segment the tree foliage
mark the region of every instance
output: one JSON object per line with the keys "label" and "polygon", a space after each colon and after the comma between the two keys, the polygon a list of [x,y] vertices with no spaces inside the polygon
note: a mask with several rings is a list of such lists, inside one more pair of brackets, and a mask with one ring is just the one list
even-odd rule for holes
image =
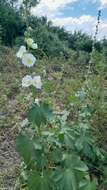
{"label": "tree foliage", "polygon": [[[28,22],[30,23],[33,30],[32,34],[35,41],[39,42],[39,47],[47,56],[51,56],[56,57],[54,56],[64,55],[67,59],[69,56],[69,50],[74,50],[78,52],[80,51],[84,51],[90,53],[92,50],[92,44],[93,42],[92,37],[85,34],[80,31],[77,31],[73,33],[69,33],[63,28],[57,27],[59,26],[54,26],[51,21],[48,21],[46,17],[44,17],[38,18],[29,14],[28,18]],[[17,2],[17,0],[12,1],[4,0],[6,1],[1,0],[0,3],[0,24],[2,28],[2,41],[4,45],[11,46],[20,45],[22,40],[23,40],[24,35],[24,31],[26,28],[26,21],[23,16],[23,11],[25,6],[27,6],[28,10],[33,6],[40,2],[36,0],[24,0],[22,4],[18,10],[15,6],[15,2]],[[100,42],[96,42],[95,46],[96,50],[100,52],[102,51],[102,47],[104,46],[105,52],[107,48],[106,39],[105,40],[105,41]]]}
{"label": "tree foliage", "polygon": [[13,46],[14,44],[15,38],[18,36],[23,35],[24,23],[23,23],[21,18],[19,12],[12,7],[11,5],[12,4],[5,1],[1,1],[0,4],[0,24],[2,28],[2,40],[4,44],[5,45],[9,46]]}

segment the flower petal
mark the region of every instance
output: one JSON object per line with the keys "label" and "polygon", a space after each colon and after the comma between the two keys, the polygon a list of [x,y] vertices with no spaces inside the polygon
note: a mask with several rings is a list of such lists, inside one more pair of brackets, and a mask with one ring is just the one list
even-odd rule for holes
{"label": "flower petal", "polygon": [[25,46],[21,46],[19,50],[16,55],[18,58],[22,58],[23,54],[26,53],[26,47]]}
{"label": "flower petal", "polygon": [[34,87],[38,88],[36,89],[41,89],[42,87],[41,77],[39,76],[35,76],[32,81]]}
{"label": "flower petal", "polygon": [[33,49],[37,49],[38,47],[37,43],[32,43],[31,49],[32,48]]}
{"label": "flower petal", "polygon": [[32,77],[29,75],[25,75],[27,76],[23,77],[22,82],[22,87],[28,87],[32,85]]}
{"label": "flower petal", "polygon": [[36,58],[32,55],[34,54],[29,53],[25,53],[22,58],[22,64],[28,67],[31,67],[35,64],[36,60]]}

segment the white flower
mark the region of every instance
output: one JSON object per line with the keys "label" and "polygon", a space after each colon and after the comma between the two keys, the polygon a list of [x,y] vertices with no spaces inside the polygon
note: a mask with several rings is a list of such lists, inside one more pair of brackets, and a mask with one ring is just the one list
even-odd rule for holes
{"label": "white flower", "polygon": [[34,84],[32,85],[38,89],[41,89],[42,85],[41,78],[40,76],[35,76],[33,79],[32,83]]}
{"label": "white flower", "polygon": [[26,47],[25,46],[21,46],[19,50],[16,55],[18,58],[22,58],[24,53],[26,53]]}
{"label": "white flower", "polygon": [[31,48],[33,49],[37,49],[38,47],[37,43],[32,43]]}
{"label": "white flower", "polygon": [[32,77],[30,75],[26,75],[22,80],[22,87],[28,87],[32,85]]}
{"label": "white flower", "polygon": [[30,48],[34,42],[35,41],[31,38],[26,38],[25,41]]}
{"label": "white flower", "polygon": [[30,67],[31,67],[35,64],[36,60],[36,58],[30,53],[25,53],[22,58],[22,62],[25,66]]}
{"label": "white flower", "polygon": [[35,105],[36,103],[39,107],[39,99],[37,97],[35,100]]}
{"label": "white flower", "polygon": [[37,49],[38,47],[37,43],[34,43],[34,40],[31,38],[26,38],[25,41],[29,47],[33,49]]}
{"label": "white flower", "polygon": [[28,30],[31,31],[32,31],[32,29],[29,25]]}
{"label": "white flower", "polygon": [[26,75],[22,80],[22,87],[28,87],[32,85],[38,89],[41,89],[42,85],[41,78],[40,76],[34,76],[33,79],[30,75]]}

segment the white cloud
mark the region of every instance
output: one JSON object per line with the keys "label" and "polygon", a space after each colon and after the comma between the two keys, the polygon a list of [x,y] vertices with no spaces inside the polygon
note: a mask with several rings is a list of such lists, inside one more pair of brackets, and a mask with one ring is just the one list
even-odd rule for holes
{"label": "white cloud", "polygon": [[[57,18],[53,19],[53,21],[54,25],[55,25],[63,27],[68,31],[70,31],[74,32],[76,29],[77,31],[80,30],[89,34],[93,36],[95,32],[96,21],[97,21],[96,17],[93,17],[89,15],[83,15],[78,18],[76,16],[75,18],[73,17],[61,18]],[[105,35],[107,38],[107,20],[105,21],[101,21],[101,23],[99,27],[98,38],[99,39],[103,38]]]}
{"label": "white cloud", "polygon": [[65,6],[70,3],[74,2],[76,0],[42,0],[40,4],[45,4],[43,5],[47,6],[50,11],[53,11]]}
{"label": "white cloud", "polygon": [[95,24],[95,18],[89,15],[82,15],[82,16],[78,18],[76,17],[59,18],[53,19],[53,21],[54,25],[61,26],[67,28],[65,29],[69,31],[73,30],[71,31],[78,30],[84,30],[85,32],[89,32],[89,30],[91,34],[93,32],[92,29]]}
{"label": "white cloud", "polygon": [[[41,0],[37,7],[36,8],[32,8],[31,13],[37,16],[47,16],[48,19],[53,21],[54,25],[61,26],[62,26],[68,31],[81,30],[91,35],[94,35],[95,31],[96,21],[97,23],[97,18],[90,15],[83,15],[79,17],[64,17],[64,13],[63,8],[69,5],[70,4],[69,8],[72,9],[73,7],[73,3],[81,0]],[[99,29],[99,33],[98,38],[100,39],[104,36],[106,36],[107,38],[107,20],[105,21],[101,21],[101,23]],[[94,3],[99,2],[101,6],[101,7],[105,7],[107,4],[107,0],[86,0],[91,2],[89,3]],[[62,14],[62,18],[61,16]]]}
{"label": "white cloud", "polygon": [[103,8],[107,7],[107,0],[100,0],[101,6],[101,8]]}
{"label": "white cloud", "polygon": [[37,7],[36,8],[32,8],[31,13],[32,11],[32,14],[39,16],[46,16],[50,18],[52,18],[56,16],[61,15],[61,14],[60,10],[69,4],[73,3],[79,0],[41,0]]}
{"label": "white cloud", "polygon": [[100,26],[99,29],[99,36],[98,34],[99,39],[100,39],[105,36],[107,39],[107,19],[105,22],[103,21]]}
{"label": "white cloud", "polygon": [[107,0],[86,0],[91,2],[89,3],[93,3],[93,4],[97,3],[101,6],[98,8],[102,8],[102,9],[107,7]]}

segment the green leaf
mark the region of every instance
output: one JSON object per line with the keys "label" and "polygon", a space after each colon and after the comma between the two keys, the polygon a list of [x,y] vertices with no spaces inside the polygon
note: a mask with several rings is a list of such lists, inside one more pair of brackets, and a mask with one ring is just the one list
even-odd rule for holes
{"label": "green leaf", "polygon": [[66,168],[68,169],[60,170],[59,173],[57,172],[56,180],[57,186],[59,190],[78,190],[78,186],[75,173],[73,171],[71,168]]}
{"label": "green leaf", "polygon": [[78,151],[81,151],[83,148],[83,144],[81,140],[81,138],[78,138],[75,143],[75,145]]}
{"label": "green leaf", "polygon": [[42,105],[41,103],[41,108],[43,113],[46,118],[46,119],[51,120],[53,118],[53,114],[51,109],[50,109],[48,104],[44,103]]}
{"label": "green leaf", "polygon": [[88,170],[88,168],[85,163],[80,160],[78,160],[79,162],[78,161],[76,167],[75,165],[75,170],[82,171],[83,172],[87,172]]}
{"label": "green leaf", "polygon": [[31,190],[50,190],[50,179],[49,175],[46,174],[46,173],[42,176],[38,175],[36,172],[32,174],[31,175],[28,179],[28,189]]}
{"label": "green leaf", "polygon": [[68,147],[73,149],[74,145],[73,143],[74,139],[74,134],[73,134],[71,129],[69,128],[71,127],[67,128],[69,127],[64,127],[66,128],[63,128],[64,137],[64,141],[66,145],[67,147],[68,145]]}
{"label": "green leaf", "polygon": [[96,184],[93,180],[93,182],[88,181],[90,180],[85,179],[83,180],[81,180],[79,184],[79,190],[96,190]]}
{"label": "green leaf", "polygon": [[65,153],[64,158],[65,166],[69,168],[70,167],[75,170],[83,172],[87,172],[88,170],[88,168],[84,162],[80,160],[80,159],[77,155],[73,154],[72,155],[66,154]]}
{"label": "green leaf", "polygon": [[46,124],[46,123],[52,116],[52,112],[47,104],[44,103],[39,106],[36,104],[33,105],[31,109],[30,109],[28,113],[28,117],[29,121],[35,124],[36,124],[39,128],[42,123],[45,124]]}
{"label": "green leaf", "polygon": [[30,110],[29,109],[28,116],[28,120],[34,124],[36,124],[39,128],[41,124],[42,123],[46,123],[46,119],[41,109],[41,107],[35,104],[35,106],[34,104]]}
{"label": "green leaf", "polygon": [[54,163],[58,163],[59,162],[60,163],[62,159],[62,150],[57,148],[55,149],[51,152],[50,153],[50,160],[54,161]]}
{"label": "green leaf", "polygon": [[66,154],[63,155],[63,165],[64,169],[56,170],[55,180],[58,185],[56,186],[59,186],[59,190],[79,190],[79,182],[84,179],[85,176],[86,178],[88,167],[84,164],[86,163],[82,162],[78,156],[72,153],[72,155]]}
{"label": "green leaf", "polygon": [[74,173],[74,172],[69,169],[67,169],[64,174],[63,185],[63,189],[66,190],[77,190],[77,184],[76,177]]}
{"label": "green leaf", "polygon": [[85,187],[87,186],[88,182],[86,179],[84,179],[80,181],[79,185],[79,189],[81,190]]}
{"label": "green leaf", "polygon": [[32,156],[32,146],[31,142],[27,136],[23,135],[20,134],[17,138],[16,141],[16,148],[17,150],[23,158],[25,163],[28,164],[31,162]]}

